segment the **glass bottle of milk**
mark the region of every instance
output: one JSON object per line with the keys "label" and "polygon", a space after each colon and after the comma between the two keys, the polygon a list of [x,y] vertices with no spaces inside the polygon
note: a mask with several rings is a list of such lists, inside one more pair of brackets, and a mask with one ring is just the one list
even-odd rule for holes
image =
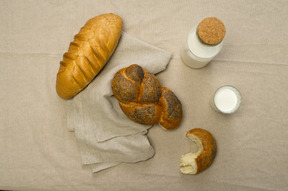
{"label": "glass bottle of milk", "polygon": [[215,17],[208,17],[203,20],[196,26],[191,29],[188,35],[188,37],[184,45],[181,50],[181,57],[183,62],[187,65],[192,68],[201,68],[207,65],[222,49],[223,41],[226,31],[225,27],[221,20]]}

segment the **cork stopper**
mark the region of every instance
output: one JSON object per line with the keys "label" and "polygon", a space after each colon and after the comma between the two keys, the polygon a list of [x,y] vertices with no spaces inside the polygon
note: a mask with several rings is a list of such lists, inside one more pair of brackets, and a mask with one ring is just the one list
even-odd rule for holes
{"label": "cork stopper", "polygon": [[215,17],[208,17],[201,21],[198,26],[197,33],[200,40],[204,43],[210,45],[215,45],[221,42],[223,39],[225,35],[226,31],[225,26],[222,21]]}

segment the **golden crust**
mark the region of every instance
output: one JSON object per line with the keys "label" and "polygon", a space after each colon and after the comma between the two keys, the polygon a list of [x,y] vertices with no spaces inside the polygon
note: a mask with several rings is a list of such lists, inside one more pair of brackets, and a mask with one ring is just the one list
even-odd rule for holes
{"label": "golden crust", "polygon": [[143,68],[135,64],[125,68],[121,69],[115,74],[113,79],[111,83],[112,90],[114,95],[119,102],[121,108],[124,113],[132,120],[139,123],[149,125],[159,123],[166,129],[174,129],[178,127],[182,119],[183,112],[182,111],[182,105],[180,101],[172,91],[167,88],[162,87],[156,76],[143,69]]}
{"label": "golden crust", "polygon": [[126,115],[128,118],[138,123],[146,125],[152,125],[158,123],[160,119],[162,110],[161,109],[160,105],[152,103],[146,104],[134,103],[126,104],[121,102],[119,103],[122,110]]}
{"label": "golden crust", "polygon": [[133,101],[137,101],[139,93],[139,88],[140,84],[134,81],[127,77],[125,69],[121,69],[115,74],[113,79],[111,85],[114,95],[117,99],[117,100],[121,100],[124,104],[125,103]]}
{"label": "golden crust", "polygon": [[73,43],[71,41],[68,51],[64,54],[63,59],[60,63],[60,67],[57,75],[56,86],[56,90],[59,96],[65,99],[69,99],[73,97],[85,88],[94,78],[101,70],[107,62],[115,50],[121,35],[123,24],[122,19],[118,16],[114,14],[110,13],[97,16],[87,21],[85,25],[80,29],[79,33],[75,35]]}
{"label": "golden crust", "polygon": [[196,160],[197,166],[197,173],[199,173],[208,168],[212,163],[215,157],[217,152],[217,148],[216,141],[212,134],[204,129],[196,128],[187,132],[186,136],[189,137],[189,135],[193,135],[200,139],[202,143],[203,147],[203,149],[202,151],[195,160]]}
{"label": "golden crust", "polygon": [[173,92],[169,89],[165,87],[162,87],[162,93],[161,97],[159,101],[163,109],[162,116],[160,120],[160,122],[161,126],[167,129],[173,129],[179,126],[180,123],[182,119],[183,114],[182,105],[180,101]]}

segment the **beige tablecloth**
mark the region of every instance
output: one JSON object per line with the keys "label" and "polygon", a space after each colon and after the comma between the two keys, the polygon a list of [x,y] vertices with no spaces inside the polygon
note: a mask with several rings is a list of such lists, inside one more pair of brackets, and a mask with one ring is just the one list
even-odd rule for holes
{"label": "beige tablecloth", "polygon": [[[106,1],[102,0],[92,1],[68,1],[64,0],[42,1],[13,1],[0,0],[0,146],[0,189],[5,190],[219,190],[288,190],[288,98],[286,94],[288,90],[288,32],[288,2],[279,0],[247,1],[238,0],[208,1],[204,0],[174,1],[151,0],[145,1]],[[166,70],[157,75],[161,83],[174,91],[183,104],[184,117],[180,127],[172,131],[164,131],[160,126],[156,125],[150,129],[147,135],[151,144],[155,150],[154,158],[139,163],[123,164],[98,173],[92,173],[89,167],[81,165],[80,152],[73,132],[67,131],[65,103],[56,95],[55,82],[60,60],[67,49],[74,36],[88,19],[97,15],[112,12],[122,17],[124,22],[124,31],[140,40],[170,52],[173,56]],[[181,62],[179,51],[185,40],[190,29],[204,18],[214,15],[224,22],[227,30],[222,51],[206,68],[196,70],[189,68]],[[214,135],[218,145],[217,155],[211,167],[197,175],[182,175],[179,170],[180,155],[197,150],[196,146],[185,137],[185,133],[192,128],[204,128]],[[226,83],[238,88],[242,95],[242,105],[237,113],[227,116],[213,111],[209,105],[209,100],[216,89]]]}

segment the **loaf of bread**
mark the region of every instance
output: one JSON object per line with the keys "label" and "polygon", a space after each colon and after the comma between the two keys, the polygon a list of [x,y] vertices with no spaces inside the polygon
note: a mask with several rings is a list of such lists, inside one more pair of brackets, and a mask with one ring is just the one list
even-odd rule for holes
{"label": "loaf of bread", "polygon": [[201,172],[208,168],[212,163],[216,155],[217,149],[217,147],[215,139],[212,135],[212,134],[205,130],[203,129],[197,128],[191,130],[187,132],[186,136],[191,140],[195,142],[198,147],[199,150],[195,153],[188,153],[184,155],[181,156],[180,171],[184,174],[196,174]]}
{"label": "loaf of bread", "polygon": [[124,113],[132,120],[141,124],[150,125],[158,123],[165,129],[174,129],[178,127],[182,119],[183,112],[182,109],[182,105],[180,101],[172,91],[166,87],[162,87],[156,76],[150,73],[138,65],[134,64],[126,68],[119,70],[115,75],[111,83],[113,93],[116,98],[119,102],[121,108]]}
{"label": "loaf of bread", "polygon": [[64,54],[63,59],[60,63],[60,67],[57,76],[56,85],[56,89],[59,96],[65,99],[69,99],[73,97],[81,91],[91,82],[104,66],[113,53],[117,45],[121,35],[122,31],[123,23],[122,19],[118,16],[114,14],[110,13],[97,16],[87,21],[87,22],[81,29],[79,33],[75,35],[74,40],[70,45],[68,51]]}

